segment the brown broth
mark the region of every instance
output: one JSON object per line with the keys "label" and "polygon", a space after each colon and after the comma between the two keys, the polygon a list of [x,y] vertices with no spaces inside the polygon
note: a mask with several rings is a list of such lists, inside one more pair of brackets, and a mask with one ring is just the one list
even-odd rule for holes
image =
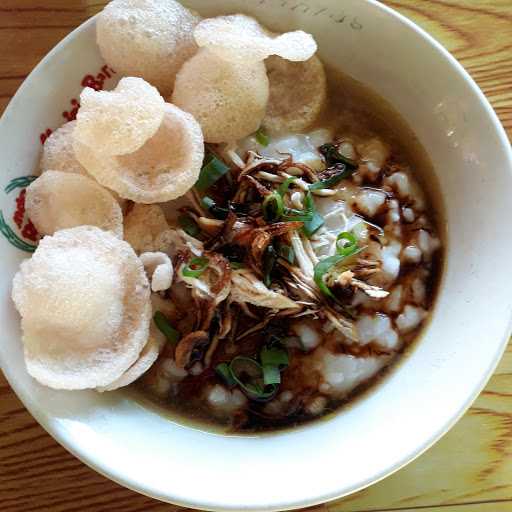
{"label": "brown broth", "polygon": [[[444,212],[438,183],[428,156],[410,127],[388,103],[366,87],[340,72],[330,69],[328,73],[329,93],[330,101],[315,127],[333,127],[338,134],[349,134],[356,138],[367,139],[375,135],[391,146],[394,161],[409,165],[416,180],[427,197],[429,219],[435,227],[444,248],[447,242],[444,220]],[[182,386],[186,391],[169,400],[161,400],[151,395],[140,381],[130,392],[135,399],[146,406],[156,406],[159,412],[168,416],[170,420],[196,428],[233,433],[267,432],[302,426],[308,423],[327,419],[344,407],[363,397],[391,372],[399,361],[404,361],[406,355],[417,343],[430,318],[427,318],[419,329],[408,335],[402,351],[396,355],[393,361],[368,382],[359,386],[343,399],[329,399],[325,412],[319,417],[296,414],[279,421],[263,419],[256,414],[251,414],[247,423],[239,430],[212,417],[207,408],[201,406],[202,399],[198,399],[198,390],[204,382],[219,382],[213,371],[208,369],[198,377],[187,377]],[[443,250],[439,250],[434,258],[431,273],[427,284],[429,313],[432,313],[443,270]],[[253,352],[253,347],[246,349],[248,356]],[[222,355],[217,355],[217,360],[222,361]]]}

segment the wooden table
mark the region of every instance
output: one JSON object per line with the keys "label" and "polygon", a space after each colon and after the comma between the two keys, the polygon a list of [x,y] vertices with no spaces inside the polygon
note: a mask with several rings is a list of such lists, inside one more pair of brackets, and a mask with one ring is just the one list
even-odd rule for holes
{"label": "wooden table", "polygon": [[[393,511],[454,512],[512,512],[512,350],[511,346],[489,384],[464,418],[437,444],[413,463],[380,483],[345,499],[315,509],[333,512]],[[36,423],[16,397],[0,373],[0,511],[5,512],[61,512],[84,511],[96,512],[177,511],[175,507],[158,502],[118,486],[88,468],[63,449]],[[511,136],[512,132],[512,0],[385,0],[387,4],[411,18],[442,42],[465,66],[486,93]],[[57,42],[106,3],[98,0],[0,0],[0,114],[30,71]]]}

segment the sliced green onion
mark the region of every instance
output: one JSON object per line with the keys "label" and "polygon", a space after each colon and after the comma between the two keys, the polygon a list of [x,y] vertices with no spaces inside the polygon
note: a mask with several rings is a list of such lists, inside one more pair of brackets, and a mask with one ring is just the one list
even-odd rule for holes
{"label": "sliced green onion", "polygon": [[324,281],[324,277],[330,270],[330,269],[349,257],[361,251],[362,249],[352,245],[349,252],[341,254],[340,253],[322,260],[314,267],[314,281],[323,294],[331,298],[335,299],[335,297]]}
{"label": "sliced green onion", "polygon": [[214,200],[210,197],[208,196],[206,196],[202,198],[201,202],[203,206],[207,209],[209,209],[216,204]]}
{"label": "sliced green onion", "polygon": [[227,173],[231,169],[226,164],[216,157],[210,154],[205,160],[205,163],[202,168],[198,179],[195,185],[198,191],[205,191]]}
{"label": "sliced green onion", "polygon": [[246,266],[242,263],[244,262],[235,261],[231,261],[229,262],[231,269],[235,270],[240,269],[245,267]]}
{"label": "sliced green onion", "polygon": [[267,222],[275,222],[279,220],[282,216],[284,211],[284,203],[280,193],[274,192],[265,197],[262,205],[263,215]]}
{"label": "sliced green onion", "polygon": [[327,143],[319,147],[319,151],[324,157],[326,161],[327,167],[330,167],[340,163],[345,165],[349,168],[357,168],[358,165],[357,162],[341,154],[334,144]]}
{"label": "sliced green onion", "polygon": [[305,223],[303,228],[305,233],[308,238],[312,236],[320,227],[322,227],[325,222],[324,218],[316,211],[313,214],[312,220]]}
{"label": "sliced green onion", "polygon": [[279,343],[279,345],[273,346],[264,346],[260,353],[260,358],[262,365],[274,366],[282,370],[288,366],[289,362],[288,351]]}
{"label": "sliced green onion", "polygon": [[229,209],[217,206],[216,202],[211,198],[205,195],[201,201],[203,206],[216,218],[221,220],[225,220],[229,213]]}
{"label": "sliced green onion", "polygon": [[243,391],[246,391],[246,394],[252,399],[259,402],[266,402],[274,398],[278,390],[279,385],[275,384],[267,386],[263,385],[247,384],[245,388],[241,386]]}
{"label": "sliced green onion", "polygon": [[205,270],[208,266],[209,262],[209,259],[205,257],[196,257],[192,259],[189,262],[182,271],[182,275],[186,277],[190,277],[195,278],[199,277]]}
{"label": "sliced green onion", "polygon": [[263,381],[265,385],[276,385],[281,383],[281,377],[279,368],[277,366],[269,365],[263,365]]}
{"label": "sliced green onion", "polygon": [[280,185],[278,189],[278,193],[282,196],[286,195],[290,186],[293,182],[297,180],[297,179],[298,178],[293,176],[288,178]]}
{"label": "sliced green onion", "polygon": [[250,357],[244,356],[236,356],[230,363],[230,370],[238,384],[242,379],[244,383],[251,381],[255,381],[262,377],[261,365],[254,359]]}
{"label": "sliced green onion", "polygon": [[266,147],[269,145],[270,139],[269,137],[262,128],[260,128],[255,132],[254,136],[256,140],[261,146]]}
{"label": "sliced green onion", "polygon": [[302,222],[307,222],[313,220],[313,213],[308,211],[288,208],[284,208],[282,220],[288,222],[295,222],[293,221]]}
{"label": "sliced green onion", "polygon": [[327,178],[316,182],[308,187],[310,191],[328,188],[332,187],[340,182],[345,179],[350,177],[354,173],[357,168],[355,167],[349,167],[342,163],[334,164],[336,165],[332,169],[332,174]]}
{"label": "sliced green onion", "polygon": [[324,218],[317,212],[312,194],[308,191],[305,197],[304,202],[305,210],[312,214],[312,219],[304,222],[303,230],[306,236],[310,238],[325,222]]}
{"label": "sliced green onion", "polygon": [[215,370],[217,374],[221,377],[228,386],[231,387],[235,386],[237,383],[232,374],[231,373],[230,367],[228,363],[224,362],[216,366]]}
{"label": "sliced green onion", "polygon": [[196,238],[198,237],[201,231],[199,227],[193,218],[188,215],[180,215],[178,218],[178,222],[181,228],[188,234]]}
{"label": "sliced green onion", "polygon": [[291,264],[293,264],[295,260],[295,254],[294,249],[290,246],[286,244],[280,242],[277,246],[277,251],[278,255],[285,259],[287,261]]}
{"label": "sliced green onion", "polygon": [[[357,239],[354,234],[347,232],[342,232],[337,236],[336,243],[337,253],[345,256],[353,254],[354,249],[357,249]],[[338,244],[340,241],[344,241],[349,242],[342,245]]]}
{"label": "sliced green onion", "polygon": [[268,245],[264,253],[263,258],[263,262],[262,267],[264,278],[263,283],[264,281],[265,286],[270,287],[272,280],[272,272],[274,268],[277,258],[276,251],[272,245]]}
{"label": "sliced green onion", "polygon": [[263,367],[256,361],[248,357],[240,356],[236,356],[231,362],[229,366],[232,375],[235,381],[249,398],[259,401],[266,401],[272,399],[275,395],[278,388],[277,384],[266,386],[263,379]]}
{"label": "sliced green onion", "polygon": [[165,336],[168,342],[175,344],[178,342],[181,336],[179,332],[175,329],[172,326],[165,315],[161,311],[156,311],[153,317],[154,322],[157,327]]}
{"label": "sliced green onion", "polygon": [[343,261],[346,257],[340,254],[336,254],[336,255],[326,258],[320,261],[314,268],[314,280],[321,292],[325,295],[334,299],[335,297],[324,281],[324,277],[332,267]]}

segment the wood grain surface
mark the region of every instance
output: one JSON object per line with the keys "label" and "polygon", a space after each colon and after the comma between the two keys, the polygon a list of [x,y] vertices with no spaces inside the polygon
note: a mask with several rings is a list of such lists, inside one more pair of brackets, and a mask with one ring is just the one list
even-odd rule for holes
{"label": "wood grain surface", "polygon": [[[437,444],[417,460],[387,479],[348,498],[312,509],[334,512],[392,511],[455,512],[512,512],[512,349],[510,345],[505,357],[484,391],[461,421]],[[63,449],[36,423],[16,397],[0,373],[0,512],[64,512],[87,511],[95,512],[176,511],[180,509],[137,494],[113,483],[88,468]],[[409,17],[433,35],[456,56],[473,76],[492,103],[508,132],[512,137],[512,0],[385,0],[387,4]],[[31,70],[52,47],[73,29],[101,8],[106,2],[90,0],[0,0],[0,114]]]}

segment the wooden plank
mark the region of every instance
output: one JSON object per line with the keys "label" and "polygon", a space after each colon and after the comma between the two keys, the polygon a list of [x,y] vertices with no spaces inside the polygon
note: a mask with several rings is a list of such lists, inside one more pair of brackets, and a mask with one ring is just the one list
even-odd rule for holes
{"label": "wooden plank", "polygon": [[26,76],[51,49],[62,39],[68,34],[72,27],[60,27],[57,25],[51,28],[37,27],[24,30],[16,28],[7,28],[0,30],[1,49],[9,48],[9,52],[5,51],[0,52],[0,76],[3,78],[18,78]]}
{"label": "wooden plank", "polygon": [[69,2],[65,0],[56,0],[35,2],[31,0],[3,0],[0,6],[0,30],[8,28],[15,28],[21,31],[26,30],[31,30],[36,27],[41,28],[63,27],[71,30],[81,23],[88,17],[87,6],[79,2]]}
{"label": "wooden plank", "polygon": [[384,509],[395,509],[412,507],[471,503],[477,501],[504,500],[512,499],[512,347],[510,344],[505,356],[491,380],[472,408],[446,436],[418,459],[398,472],[379,483],[359,493],[329,505],[331,512],[359,512]]}
{"label": "wooden plank", "polygon": [[474,504],[459,506],[461,505],[436,507],[427,507],[419,509],[418,508],[396,509],[382,509],[377,512],[512,512],[512,501],[506,501],[504,502],[476,503]]}
{"label": "wooden plank", "polygon": [[512,59],[510,58],[512,46],[512,3],[508,0],[386,0],[384,3],[406,15],[439,40],[469,71],[492,103],[505,126],[512,134]]}

